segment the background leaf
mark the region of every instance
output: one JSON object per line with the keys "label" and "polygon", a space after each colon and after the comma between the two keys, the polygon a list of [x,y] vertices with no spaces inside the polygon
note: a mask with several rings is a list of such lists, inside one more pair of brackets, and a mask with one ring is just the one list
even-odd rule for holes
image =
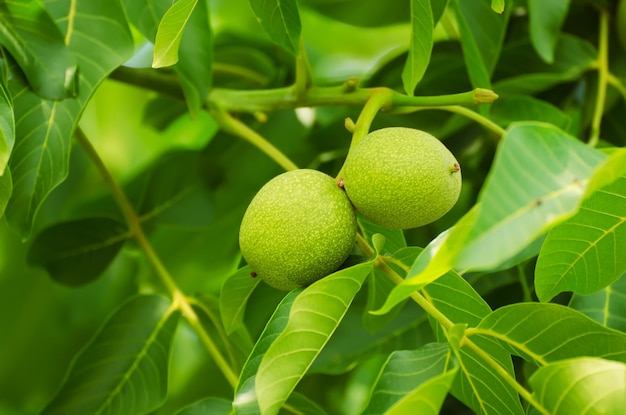
{"label": "background leaf", "polygon": [[97,278],[111,263],[129,237],[129,232],[125,226],[114,220],[107,218],[87,218],[66,222],[57,223],[45,229],[35,237],[29,250],[28,261],[33,265],[43,267],[57,283],[72,286],[79,286],[90,282]]}
{"label": "background leaf", "polygon": [[0,175],[0,219],[4,214],[4,212],[10,198],[12,191],[12,187],[13,187],[11,174],[9,168],[5,169],[5,170],[3,175]]}
{"label": "background leaf", "polygon": [[190,405],[177,412],[176,415],[204,415],[208,414],[215,415],[226,415],[230,414],[232,407],[231,401],[221,398],[206,398]]}
{"label": "background leaf", "polygon": [[433,44],[433,15],[431,7],[430,0],[411,0],[411,34],[410,45],[407,60],[402,73],[402,78],[405,91],[407,95],[413,95],[415,88],[423,76],[429,63]]}
{"label": "background leaf", "polygon": [[626,252],[626,177],[622,177],[610,185],[598,190],[583,202],[577,214],[565,222],[555,227],[549,232],[538,258],[535,273],[535,287],[538,298],[542,301],[548,301],[560,292],[569,291],[584,295],[593,293],[606,287],[626,272],[626,257],[615,253]]}
{"label": "background leaf", "polygon": [[350,304],[374,265],[368,262],[338,271],[310,285],[296,298],[291,308],[287,325],[266,352],[259,366],[256,378],[256,390],[260,408],[262,413],[277,413],[280,408],[326,343],[345,314]]}
{"label": "background leaf", "polygon": [[529,381],[534,391],[533,395],[551,414],[562,415],[574,413],[583,414],[612,414],[617,415],[623,412],[626,401],[626,364],[594,358],[578,358],[553,363],[538,370],[533,374]]}
{"label": "background leaf", "polygon": [[48,12],[38,0],[23,0],[21,1],[6,1],[0,11],[0,24],[4,30],[0,30],[0,42],[9,52],[18,64],[28,80],[29,85],[42,97],[48,99],[61,99],[76,95],[77,81],[77,61],[66,45],[64,37]]}
{"label": "background leaf", "polygon": [[498,99],[492,104],[491,113],[492,120],[505,127],[514,122],[519,121],[536,121],[550,123],[566,132],[571,123],[571,118],[557,107],[545,101],[530,96],[522,95],[507,95]]}
{"label": "background leaf", "polygon": [[13,148],[15,140],[15,124],[12,101],[7,88],[7,81],[3,75],[0,78],[0,176],[3,175],[7,167],[9,158]]}
{"label": "background leaf", "polygon": [[559,360],[582,356],[602,357],[618,361],[626,362],[626,334],[604,327],[579,312],[558,304],[520,303],[503,306],[486,316],[478,326],[478,332],[500,340],[512,348],[516,354],[529,361],[542,365]]}
{"label": "background leaf", "polygon": [[258,278],[251,278],[252,267],[246,265],[226,279],[222,288],[219,299],[219,305],[221,317],[227,334],[231,333],[242,325],[247,303],[250,296],[261,280]]}
{"label": "background leaf", "polygon": [[554,62],[554,53],[562,25],[569,9],[570,0],[528,0],[529,26],[530,38],[535,49],[542,59],[549,63]]}
{"label": "background leaf", "polygon": [[572,308],[581,312],[606,327],[626,332],[626,273],[617,280],[607,287],[593,294],[587,295],[574,294],[571,299],[569,305]]}
{"label": "background leaf", "polygon": [[155,39],[153,62],[152,67],[157,68],[174,65],[178,60],[178,51],[185,27],[198,1],[199,0],[178,0],[172,4],[162,18],[159,24]]}
{"label": "background leaf", "polygon": [[[14,74],[9,85],[13,98],[16,117],[16,142],[10,163],[14,182],[14,192],[6,212],[8,222],[24,238],[28,237],[37,211],[50,192],[66,178],[68,172],[71,136],[85,105],[102,79],[129,57],[133,50],[133,41],[122,10],[117,1],[100,0],[73,2],[66,0],[46,2],[51,13],[66,32],[69,19],[73,25],[67,39],[70,51],[80,66],[78,95],[74,98],[61,101],[48,101],[35,94],[18,74]],[[100,33],[107,33],[107,43],[101,42]],[[68,19],[70,12],[74,18]]]}
{"label": "background leaf", "polygon": [[253,11],[258,21],[274,43],[284,48],[293,55],[299,55],[301,25],[298,7],[296,0],[249,0]]}
{"label": "background leaf", "polygon": [[163,296],[138,296],[125,303],[104,325],[87,347],[77,356],[59,392],[43,411],[44,415],[75,413],[146,413],[158,407],[164,401],[167,391],[168,361],[171,341],[178,322],[178,313]]}

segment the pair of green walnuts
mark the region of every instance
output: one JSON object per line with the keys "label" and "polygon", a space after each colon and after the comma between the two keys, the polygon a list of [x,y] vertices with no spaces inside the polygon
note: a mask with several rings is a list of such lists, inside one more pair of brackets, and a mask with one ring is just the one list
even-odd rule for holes
{"label": "pair of green walnuts", "polygon": [[242,255],[258,276],[275,289],[288,290],[307,285],[337,270],[353,250],[357,229],[356,212],[375,224],[389,228],[404,229],[422,226],[438,219],[451,209],[458,199],[461,187],[460,167],[454,156],[438,139],[423,131],[400,127],[393,127],[372,131],[351,149],[345,161],[343,175],[336,180],[322,172],[309,169],[292,170],[273,178],[257,193],[246,210],[241,225],[239,239]]}

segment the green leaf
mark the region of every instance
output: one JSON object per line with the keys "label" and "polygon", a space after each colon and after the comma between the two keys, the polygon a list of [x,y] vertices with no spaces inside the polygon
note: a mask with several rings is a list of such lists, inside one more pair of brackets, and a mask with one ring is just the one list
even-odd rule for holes
{"label": "green leaf", "polygon": [[317,355],[334,332],[373,266],[372,261],[341,270],[310,285],[296,298],[291,308],[288,324],[268,349],[260,363],[256,377],[256,392],[261,413],[276,414],[298,382],[304,375]]}
{"label": "green leaf", "polygon": [[111,316],[84,350],[77,356],[59,392],[43,411],[42,415],[64,415],[69,413],[84,414],[102,413],[135,414],[146,413],[158,408],[165,399],[167,392],[168,362],[171,342],[177,325],[179,314],[166,298],[159,296],[137,296],[127,302]]}
{"label": "green leaf", "polygon": [[5,170],[3,175],[0,175],[0,219],[4,215],[5,209],[11,196],[13,186],[11,174],[9,168],[5,169]]}
{"label": "green leaf", "polygon": [[157,68],[169,66],[173,65],[178,62],[178,51],[185,27],[198,1],[199,0],[176,0],[171,6],[162,18],[159,24],[155,39],[152,67]]}
{"label": "green leaf", "polygon": [[[29,236],[34,218],[39,208],[51,191],[64,180],[68,173],[71,136],[85,106],[97,86],[111,71],[129,58],[133,51],[133,41],[122,10],[118,2],[109,0],[73,1],[68,0],[56,1],[50,0],[46,2],[57,23],[68,31],[67,39],[69,49],[80,67],[78,94],[76,98],[59,101],[50,101],[43,99],[30,90],[28,85],[13,67],[9,87],[14,100],[16,123],[16,142],[10,162],[14,183],[13,195],[6,212],[8,223],[25,239]],[[106,33],[106,42],[102,42],[101,33]],[[68,22],[73,24],[67,28]]]}
{"label": "green leaf", "polygon": [[496,339],[510,347],[511,351],[528,361],[542,365],[559,360],[582,356],[602,357],[618,361],[626,362],[626,334],[605,327],[579,312],[558,304],[519,303],[504,306],[496,310],[484,318],[478,326],[476,332]]}
{"label": "green leaf", "polygon": [[15,123],[13,110],[13,104],[7,88],[7,82],[4,76],[0,76],[0,177],[4,174],[7,168],[9,159],[15,142]]}
{"label": "green leaf", "polygon": [[77,61],[66,45],[66,40],[48,12],[38,0],[26,0],[16,1],[5,1],[3,6],[0,10],[0,42],[9,52],[23,71],[30,85],[38,94],[47,99],[60,99],[75,96],[77,87]]}
{"label": "green leaf", "polygon": [[554,54],[562,26],[569,8],[570,0],[528,0],[529,26],[530,38],[535,49],[542,59],[549,63],[554,62]]}
{"label": "green leaf", "polygon": [[574,294],[571,299],[569,305],[572,308],[581,312],[606,327],[626,332],[626,273],[611,285],[591,295],[586,295]]}
{"label": "green leaf", "polygon": [[602,149],[609,151],[607,159],[596,168],[592,176],[586,189],[585,197],[592,195],[599,189],[611,184],[623,176],[626,176],[626,148],[618,148],[614,149]]}
{"label": "green leaf", "polygon": [[505,6],[505,1],[503,0],[491,0],[491,9],[497,13],[503,14]]}
{"label": "green leaf", "polygon": [[232,402],[227,399],[210,397],[211,398],[206,398],[187,406],[176,413],[176,415],[204,415],[208,414],[215,415],[230,415],[232,408]]}
{"label": "green leaf", "polygon": [[622,177],[610,185],[598,190],[583,202],[577,214],[565,222],[555,227],[549,232],[538,257],[535,274],[535,287],[538,298],[542,301],[547,301],[563,291],[572,291],[577,294],[588,295],[606,287],[626,272],[626,256],[617,254],[626,250],[626,187],[626,177]]}
{"label": "green leaf", "polygon": [[410,45],[407,59],[402,74],[402,78],[404,89],[407,95],[412,96],[417,85],[422,78],[428,66],[433,45],[433,15],[430,3],[430,0],[411,0],[411,34]]}
{"label": "green leaf", "polygon": [[509,11],[503,14],[495,14],[491,8],[489,0],[477,0],[473,1],[459,0],[453,0],[453,4],[460,33],[460,38],[467,70],[474,87],[491,88],[491,75],[499,57],[510,13]]}
{"label": "green leaf", "polygon": [[492,105],[491,112],[491,120],[507,128],[510,123],[518,121],[534,121],[550,123],[563,130],[567,130],[571,123],[571,118],[555,106],[545,101],[530,96],[522,95],[507,95],[497,99]]}
{"label": "green leaf", "polygon": [[[389,355],[379,374],[368,405],[364,413],[372,415],[376,414],[401,413],[399,406],[407,407],[409,398],[416,406],[420,400],[425,404],[431,404],[431,411],[435,408],[437,414],[447,393],[447,389],[443,390],[443,395],[426,395],[421,388],[430,380],[444,374],[451,368],[451,355],[449,345],[440,343],[430,343],[416,350],[396,351]],[[451,387],[452,378],[447,387]],[[393,407],[392,411],[386,412]],[[412,413],[423,413],[416,411]]]}
{"label": "green leaf", "polygon": [[446,372],[438,375],[428,380],[397,402],[386,414],[389,415],[409,415],[416,414],[425,415],[430,414],[435,415],[440,414],[446,397],[451,386],[459,370],[458,366]]}
{"label": "green leaf", "polygon": [[300,44],[301,24],[297,2],[296,0],[249,0],[251,6],[257,20],[274,43],[284,48],[290,53],[296,57],[299,53]]}
{"label": "green leaf", "polygon": [[251,278],[252,267],[245,266],[227,278],[222,287],[219,299],[219,306],[223,324],[227,334],[229,334],[243,325],[243,320],[248,299],[261,280],[258,278]]}
{"label": "green leaf", "polygon": [[77,220],[59,223],[46,228],[35,237],[29,249],[28,256],[28,262],[33,265],[43,267],[55,281],[61,284],[71,286],[78,286],[86,284],[96,279],[108,267],[129,237],[129,232],[125,226],[114,220],[107,218],[86,218]]}
{"label": "green leaf", "polygon": [[622,414],[626,405],[626,365],[622,363],[595,358],[578,358],[556,362],[537,370],[528,381],[534,390],[533,395],[550,413],[555,415],[584,414],[598,414],[615,415]]}

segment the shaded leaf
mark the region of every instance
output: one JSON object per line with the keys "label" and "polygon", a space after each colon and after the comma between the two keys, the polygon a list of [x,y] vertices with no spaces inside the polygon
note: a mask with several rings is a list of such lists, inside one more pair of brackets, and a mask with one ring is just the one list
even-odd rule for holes
{"label": "shaded leaf", "polygon": [[[76,98],[59,101],[48,101],[35,94],[21,76],[12,68],[13,74],[9,84],[16,115],[16,142],[10,162],[14,183],[13,195],[6,212],[7,221],[24,239],[29,236],[34,218],[38,209],[50,192],[67,177],[71,136],[85,106],[98,84],[115,68],[128,59],[133,51],[133,41],[122,9],[117,1],[103,0],[79,1],[50,1],[45,2],[60,27],[70,32],[67,36],[68,47],[80,67],[78,94]],[[101,33],[106,33],[107,41],[102,43]],[[71,29],[66,28],[69,20],[73,23]]]}
{"label": "shaded leaf", "polygon": [[458,365],[452,369],[446,372],[431,378],[425,382],[413,391],[408,394],[394,405],[386,414],[389,415],[409,415],[416,414],[425,415],[429,414],[436,415],[441,413],[444,402],[450,388],[459,370]]}
{"label": "shaded leaf", "polygon": [[4,175],[15,141],[15,124],[12,101],[7,88],[5,76],[1,76],[0,81],[0,176]]}
{"label": "shaded leaf", "polygon": [[59,392],[43,411],[42,415],[64,414],[72,413],[91,414],[95,413],[138,414],[146,413],[160,406],[167,394],[168,361],[171,342],[177,325],[179,314],[166,298],[159,296],[137,296],[127,302],[111,316],[85,349],[77,356]]}
{"label": "shaded leaf", "polygon": [[569,305],[572,308],[581,312],[606,327],[626,332],[626,273],[617,280],[607,287],[591,295],[586,295],[574,294],[571,299]]}
{"label": "shaded leaf", "polygon": [[578,358],[553,363],[537,370],[531,377],[529,382],[534,391],[533,396],[553,415],[585,414],[596,414],[617,415],[622,414],[626,405],[626,364],[594,358]]}
{"label": "shaded leaf", "polygon": [[284,48],[293,55],[299,55],[301,25],[298,7],[296,0],[249,0],[251,6],[257,20],[274,43]]}
{"label": "shaded leaf", "polygon": [[[409,396],[413,400],[423,399],[432,405],[431,409],[440,408],[444,398],[447,394],[447,390],[441,395],[436,396],[420,394],[420,389],[426,382],[443,374],[449,369],[451,355],[449,345],[440,343],[430,343],[416,350],[396,351],[389,355],[379,374],[368,405],[364,413],[368,414],[401,413],[397,405],[408,406],[406,401]],[[395,406],[394,410],[387,412],[386,411]]]}
{"label": "shaded leaf", "polygon": [[430,3],[430,0],[411,0],[411,35],[408,56],[402,74],[402,78],[404,89],[407,95],[413,95],[417,85],[422,78],[428,66],[433,45],[433,15]]}
{"label": "shaded leaf", "polygon": [[288,397],[287,403],[289,408],[295,410],[298,414],[307,415],[326,415],[326,411],[317,404],[305,396],[299,393],[295,392]]}
{"label": "shaded leaf", "polygon": [[227,278],[222,287],[219,299],[219,306],[223,324],[227,334],[231,333],[242,325],[248,299],[261,280],[258,278],[251,278],[252,267],[245,266]]}
{"label": "shaded leaf", "polygon": [[152,66],[157,68],[174,65],[178,60],[178,51],[185,27],[196,5],[198,0],[178,0],[172,4],[160,21],[156,35],[155,40],[154,52]]}
{"label": "shaded leaf", "polygon": [[222,398],[212,398],[206,398],[187,406],[176,413],[176,415],[205,415],[209,414],[214,415],[229,415],[232,409],[232,402]]}
{"label": "shaded leaf", "polygon": [[291,308],[287,325],[268,349],[260,363],[256,377],[256,391],[261,413],[277,413],[298,382],[303,376],[337,327],[373,266],[372,261],[338,271],[310,285],[296,298]]}
{"label": "shaded leaf", "polygon": [[529,26],[530,38],[535,49],[542,59],[549,63],[554,62],[554,54],[560,33],[561,27],[567,14],[569,8],[570,0],[528,0]]}
{"label": "shaded leaf", "polygon": [[538,257],[535,274],[535,287],[538,298],[542,301],[548,301],[562,291],[572,291],[578,294],[588,295],[606,287],[626,272],[626,256],[618,254],[626,251],[626,177],[622,177],[610,185],[598,190],[583,202],[577,214],[565,222],[555,227],[549,232]]}
{"label": "shaded leaf", "polygon": [[567,130],[571,122],[571,118],[555,106],[545,101],[530,96],[522,95],[507,95],[497,99],[492,105],[490,113],[492,120],[503,126],[507,127],[510,123],[518,121],[533,121],[544,122],[552,124],[563,130]]}
{"label": "shaded leaf", "polygon": [[48,12],[38,0],[22,0],[20,1],[6,1],[0,11],[0,26],[4,29],[0,31],[0,43],[6,48],[22,70],[27,79],[29,84],[38,94],[47,99],[61,99],[76,95],[77,81],[77,61],[66,45],[66,40]]}
{"label": "shaded leaf", "polygon": [[452,2],[455,11],[460,33],[460,38],[467,70],[474,87],[491,88],[491,74],[499,57],[507,25],[510,12],[499,14],[493,12],[489,0],[479,0],[473,1],[456,0]]}
{"label": "shaded leaf", "polygon": [[30,264],[43,267],[56,282],[70,286],[80,286],[92,281],[102,274],[116,256],[130,235],[126,227],[113,219],[105,218],[87,218],[59,223],[46,228],[35,237],[29,249],[28,260]]}
{"label": "shaded leaf", "polygon": [[582,356],[602,357],[618,361],[626,362],[626,334],[605,327],[579,312],[558,304],[519,303],[504,306],[496,310],[484,318],[478,326],[477,332],[497,339],[508,346],[516,354],[529,361],[542,365],[559,360]]}
{"label": "shaded leaf", "polygon": [[0,219],[4,215],[5,209],[11,196],[13,186],[11,174],[9,168],[5,169],[5,170],[3,175],[0,175]]}

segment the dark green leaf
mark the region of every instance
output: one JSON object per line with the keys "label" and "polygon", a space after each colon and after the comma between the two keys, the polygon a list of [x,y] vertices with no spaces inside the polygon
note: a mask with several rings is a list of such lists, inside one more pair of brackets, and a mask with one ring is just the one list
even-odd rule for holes
{"label": "dark green leaf", "polygon": [[373,266],[372,261],[341,270],[310,285],[296,298],[291,308],[287,325],[266,351],[259,366],[256,378],[256,394],[262,413],[277,413],[296,385],[303,376],[337,327]]}
{"label": "dark green leaf", "polygon": [[245,266],[229,277],[225,281],[221,291],[219,300],[220,312],[225,330],[229,334],[238,328],[242,325],[248,299],[261,280],[258,278],[251,278],[252,267]]}
{"label": "dark green leaf", "polygon": [[206,398],[190,405],[175,413],[178,415],[230,415],[232,408],[232,402],[222,398]]}
{"label": "dark green leaf", "polygon": [[6,168],[3,175],[0,175],[0,219],[4,214],[5,209],[11,196],[13,186],[11,174],[9,168]]}
{"label": "dark green leaf", "polygon": [[[70,51],[80,66],[78,94],[76,98],[59,101],[44,100],[30,90],[28,85],[17,72],[13,74],[9,86],[13,98],[16,117],[16,142],[10,162],[14,183],[14,192],[6,212],[8,222],[24,239],[28,237],[37,211],[50,192],[67,177],[70,149],[71,135],[89,98],[101,80],[133,53],[133,41],[122,10],[118,2],[109,0],[73,1],[68,0],[58,1],[51,0],[46,2],[57,23],[65,29]],[[106,33],[106,42],[102,42],[102,33]],[[68,21],[73,24],[67,28]]]}
{"label": "dark green leaf", "polygon": [[15,124],[12,101],[7,88],[5,77],[1,75],[0,80],[0,176],[4,175],[15,141]]}
{"label": "dark green leaf", "polygon": [[611,285],[591,295],[581,295],[577,294],[573,295],[569,305],[572,308],[581,312],[606,327],[626,332],[626,273]]}
{"label": "dark green leaf", "polygon": [[198,1],[199,0],[178,0],[171,5],[160,21],[155,39],[153,62],[152,67],[157,68],[174,65],[178,60],[178,51],[185,27]]}
{"label": "dark green leaf", "polygon": [[554,54],[560,33],[561,28],[569,8],[570,0],[528,0],[530,38],[534,47],[539,55],[548,63],[554,62]]}
{"label": "dark green leaf", "polygon": [[542,365],[559,360],[582,356],[602,357],[626,363],[626,334],[604,327],[578,311],[557,304],[519,303],[501,307],[484,318],[477,328],[477,332],[484,336],[490,336],[507,345],[515,353],[529,361]]}
{"label": "dark green leaf", "polygon": [[296,0],[249,0],[253,11],[258,21],[274,43],[284,48],[293,55],[299,55],[301,25],[298,7]]}
{"label": "dark green leaf", "polygon": [[57,283],[71,286],[79,286],[90,282],[97,278],[111,263],[130,235],[125,226],[114,220],[106,218],[88,218],[59,223],[45,229],[35,237],[28,253],[28,261],[33,265],[43,267]]}
{"label": "dark green leaf", "polygon": [[147,413],[161,405],[167,394],[168,365],[170,346],[178,321],[178,312],[165,297],[155,296],[138,296],[127,302],[111,316],[85,349],[77,356],[59,392],[43,411],[41,415],[92,414],[96,413],[135,414]]}
{"label": "dark green leaf", "polygon": [[623,413],[626,403],[626,365],[622,363],[595,358],[575,358],[556,362],[541,368],[534,373],[529,381],[534,391],[533,396],[553,415],[586,414],[597,414],[618,415]]}
{"label": "dark green leaf", "polygon": [[430,0],[411,0],[411,36],[408,56],[402,73],[402,77],[404,89],[407,94],[412,96],[417,85],[422,78],[428,66],[433,45],[433,15],[431,7]]}
{"label": "dark green leaf", "polygon": [[0,9],[0,42],[9,52],[18,64],[27,78],[30,85],[38,94],[47,99],[60,99],[75,96],[77,87],[77,61],[66,45],[70,39],[65,39],[48,12],[38,0],[23,0],[21,1],[6,1]]}
{"label": "dark green leaf", "polygon": [[477,0],[473,1],[455,0],[451,3],[454,5],[457,19],[466,67],[474,87],[491,88],[491,75],[499,58],[511,8],[509,7],[504,14],[497,14],[491,9],[490,0]]}
{"label": "dark green leaf", "polygon": [[[415,405],[418,398],[430,404],[432,413],[438,413],[442,403],[448,391],[444,390],[442,395],[427,395],[419,394],[421,388],[424,384],[449,370],[451,365],[450,359],[451,355],[449,345],[440,343],[430,343],[416,350],[400,351],[393,352],[388,358],[381,370],[376,384],[372,392],[368,406],[364,412],[368,414],[399,413],[394,411],[386,412],[391,408],[399,404],[408,406],[405,402],[409,397]],[[421,414],[424,412],[418,411],[413,412]],[[451,379],[448,388],[453,381]]]}
{"label": "dark green leaf", "polygon": [[626,177],[622,177],[612,184],[598,190],[583,202],[577,214],[565,222],[554,227],[548,234],[537,261],[535,276],[535,287],[538,298],[542,301],[548,301],[560,292],[569,291],[579,294],[588,295],[606,287],[626,272],[626,256],[617,254],[626,250]]}
{"label": "dark green leaf", "polygon": [[571,118],[555,106],[545,101],[540,100],[530,96],[522,95],[506,95],[499,98],[492,104],[491,113],[492,120],[505,127],[507,127],[510,123],[518,121],[538,121],[552,124],[566,132],[571,123]]}

